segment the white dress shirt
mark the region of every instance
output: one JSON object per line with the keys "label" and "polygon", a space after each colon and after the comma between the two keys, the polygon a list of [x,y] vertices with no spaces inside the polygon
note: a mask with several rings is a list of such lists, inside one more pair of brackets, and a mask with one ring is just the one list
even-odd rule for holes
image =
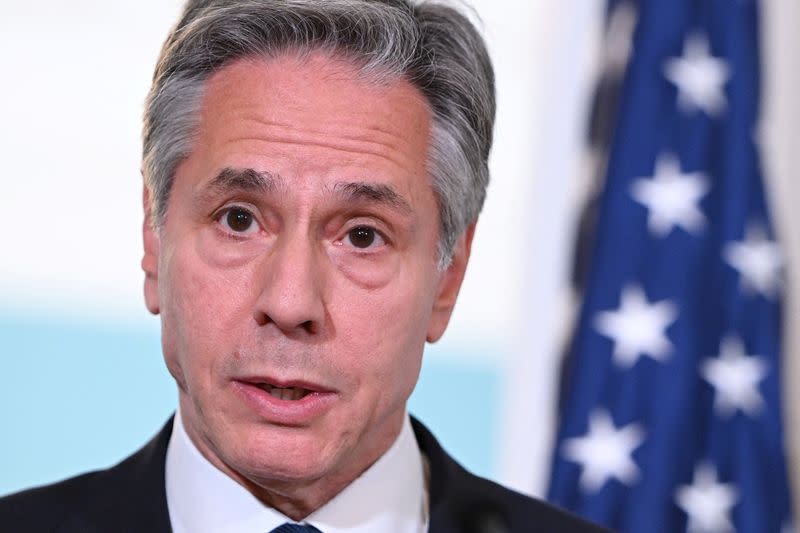
{"label": "white dress shirt", "polygon": [[[399,436],[389,449],[374,464],[331,500],[306,518],[302,523],[314,526],[324,533],[424,533],[428,527],[427,492],[423,469],[423,460],[412,429],[407,415]],[[263,504],[245,488],[219,470],[205,459],[187,435],[179,410],[175,416],[172,434],[168,445],[166,459],[166,494],[170,520],[174,533],[269,533],[272,529],[292,520],[276,510]]]}

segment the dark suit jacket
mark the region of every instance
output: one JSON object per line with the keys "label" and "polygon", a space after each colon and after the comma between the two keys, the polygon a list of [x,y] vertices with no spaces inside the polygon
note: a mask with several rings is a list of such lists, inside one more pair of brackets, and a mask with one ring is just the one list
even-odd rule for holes
{"label": "dark suit jacket", "polygon": [[[5,533],[125,533],[169,533],[171,529],[166,502],[165,481],[165,461],[167,445],[172,431],[172,420],[142,449],[110,469],[89,473],[51,485],[25,491],[0,499],[0,532]],[[419,421],[413,420],[414,431],[420,447],[430,462],[430,533],[597,533],[605,530],[587,523],[549,505],[514,492],[468,472],[446,454],[431,433]]]}

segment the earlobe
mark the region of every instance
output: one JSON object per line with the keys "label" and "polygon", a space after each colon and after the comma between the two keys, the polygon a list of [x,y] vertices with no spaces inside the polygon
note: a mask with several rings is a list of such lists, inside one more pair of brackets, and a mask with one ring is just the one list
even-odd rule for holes
{"label": "earlobe", "polygon": [[145,274],[144,287],[144,294],[146,306],[149,311],[154,314],[158,314],[160,310],[158,288],[158,262],[160,243],[159,236],[153,225],[153,218],[150,197],[150,193],[148,188],[145,184],[143,194],[143,207],[144,211],[143,232],[144,255],[141,262],[141,266]]}
{"label": "earlobe", "polygon": [[442,275],[434,304],[427,334],[427,341],[431,343],[438,341],[444,333],[451,317],[465,273],[471,251],[471,246],[474,234],[476,223],[472,223],[464,232],[458,240],[454,249],[452,261]]}

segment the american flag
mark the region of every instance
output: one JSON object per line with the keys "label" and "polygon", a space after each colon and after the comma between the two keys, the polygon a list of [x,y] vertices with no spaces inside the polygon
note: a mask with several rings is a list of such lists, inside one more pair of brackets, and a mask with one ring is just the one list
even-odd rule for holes
{"label": "american flag", "polygon": [[598,198],[590,246],[584,254],[583,303],[565,367],[560,418],[548,499],[587,518],[622,532],[778,533],[791,530],[780,389],[782,258],[769,218],[757,147],[760,88],[758,2],[754,0],[618,0],[609,4],[610,62],[619,74],[618,98],[600,98],[595,103],[614,102],[615,112],[608,148],[605,181]]}

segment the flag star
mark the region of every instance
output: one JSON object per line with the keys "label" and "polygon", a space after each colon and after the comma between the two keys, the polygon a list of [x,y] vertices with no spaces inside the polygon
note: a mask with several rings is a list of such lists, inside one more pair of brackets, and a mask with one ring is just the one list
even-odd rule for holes
{"label": "flag star", "polygon": [[687,532],[692,533],[722,533],[733,532],[734,528],[730,518],[730,513],[738,498],[738,492],[733,484],[718,483],[716,470],[708,464],[701,464],[696,467],[692,484],[679,487],[676,493],[675,499],[677,504],[688,516]]}
{"label": "flag star", "polygon": [[703,110],[710,116],[716,115],[725,110],[727,103],[723,89],[730,76],[730,69],[726,61],[709,55],[709,47],[707,39],[704,35],[696,34],[688,37],[685,42],[683,58],[672,58],[666,61],[664,68],[666,78],[677,86],[679,92],[678,101],[679,107],[687,113],[697,109]]}
{"label": "flag star", "polygon": [[716,391],[715,402],[715,412],[724,417],[729,417],[738,409],[750,416],[755,416],[764,407],[764,401],[758,390],[758,386],[768,372],[767,363],[760,357],[746,355],[742,341],[737,336],[728,336],[721,341],[719,357],[706,359],[702,362],[701,371],[703,378],[713,386]]}
{"label": "flag star", "polygon": [[633,452],[644,441],[645,433],[639,424],[631,424],[619,429],[615,427],[610,415],[606,410],[597,409],[590,412],[588,433],[582,437],[566,439],[562,446],[562,454],[569,460],[580,464],[582,469],[579,483],[584,492],[591,493],[599,491],[608,480],[614,478],[631,487],[640,477],[639,469],[631,457]]}
{"label": "flag star", "polygon": [[768,298],[772,299],[776,297],[781,287],[781,275],[783,264],[783,257],[779,245],[767,238],[763,227],[756,225],[750,225],[746,232],[744,241],[731,243],[724,247],[723,256],[726,262],[740,273],[742,287],[749,292],[755,291]]}
{"label": "flag star", "polygon": [[681,173],[679,161],[674,155],[667,154],[659,157],[655,169],[655,174],[651,179],[645,178],[638,179],[631,185],[631,194],[634,199],[649,209],[648,226],[650,233],[657,237],[666,237],[674,227],[680,227],[690,234],[696,234],[705,227],[706,220],[698,204],[710,189],[703,173]]}
{"label": "flag star", "polygon": [[600,312],[595,315],[594,326],[599,333],[612,339],[614,343],[613,359],[617,365],[623,368],[630,368],[638,361],[639,357],[645,355],[660,361],[668,357],[672,350],[672,345],[666,335],[666,330],[676,319],[678,314],[676,306],[672,302],[665,300],[651,304],[640,286],[630,285],[622,289],[620,306],[617,310]]}

